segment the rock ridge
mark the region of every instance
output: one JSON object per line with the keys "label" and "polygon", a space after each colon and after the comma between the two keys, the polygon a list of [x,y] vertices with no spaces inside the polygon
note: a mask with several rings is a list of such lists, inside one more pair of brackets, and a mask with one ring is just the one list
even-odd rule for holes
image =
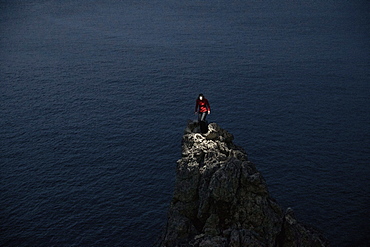
{"label": "rock ridge", "polygon": [[215,123],[208,124],[208,133],[201,134],[197,123],[189,121],[182,138],[182,158],[177,161],[177,169],[175,189],[168,214],[168,221],[159,246],[174,247],[179,246],[214,247],[270,246],[328,246],[327,242],[318,232],[303,225],[296,220],[293,210],[289,208],[284,212],[274,199],[269,194],[266,182],[253,163],[249,161],[246,152],[240,147],[233,143],[234,136]]}

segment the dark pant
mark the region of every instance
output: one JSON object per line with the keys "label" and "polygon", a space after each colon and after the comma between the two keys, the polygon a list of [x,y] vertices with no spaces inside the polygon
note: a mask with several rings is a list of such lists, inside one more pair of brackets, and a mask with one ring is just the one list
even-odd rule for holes
{"label": "dark pant", "polygon": [[198,122],[203,121],[205,121],[208,114],[207,112],[199,112],[198,115]]}

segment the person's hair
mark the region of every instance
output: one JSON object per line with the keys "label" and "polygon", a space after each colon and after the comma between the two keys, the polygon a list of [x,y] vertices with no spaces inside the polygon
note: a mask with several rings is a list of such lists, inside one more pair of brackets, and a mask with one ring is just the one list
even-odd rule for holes
{"label": "person's hair", "polygon": [[204,98],[204,96],[201,92],[198,96],[198,100],[201,96]]}

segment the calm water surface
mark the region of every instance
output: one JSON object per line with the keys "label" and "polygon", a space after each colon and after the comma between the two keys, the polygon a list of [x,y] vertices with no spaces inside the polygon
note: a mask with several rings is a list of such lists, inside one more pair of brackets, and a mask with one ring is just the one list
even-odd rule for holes
{"label": "calm water surface", "polygon": [[188,119],[193,119],[194,102],[198,93],[203,92],[211,103],[212,113],[208,118],[235,135],[235,143],[243,147],[266,179],[272,196],[284,207],[293,207],[299,220],[321,230],[335,246],[369,246],[370,114],[370,36],[370,5],[368,1],[307,1],[303,3],[266,1],[151,1],[51,1],[0,1],[0,170],[0,227],[0,246],[151,246],[157,241],[165,222],[175,180],[176,160],[180,158],[181,135]]}

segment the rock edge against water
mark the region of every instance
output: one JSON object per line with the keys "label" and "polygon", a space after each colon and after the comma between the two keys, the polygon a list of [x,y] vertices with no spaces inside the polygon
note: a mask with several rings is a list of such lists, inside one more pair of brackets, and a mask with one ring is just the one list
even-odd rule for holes
{"label": "rock edge against water", "polygon": [[233,135],[221,128],[215,123],[208,124],[208,133],[200,135],[198,124],[194,122],[189,122],[182,139],[182,157],[177,163],[177,175],[173,198],[169,210],[167,224],[160,242],[160,246],[172,247],[179,246],[212,247],[230,246],[234,247],[251,246],[328,246],[327,242],[318,232],[303,225],[296,220],[293,210],[289,208],[284,212],[274,199],[270,197],[265,180],[258,171],[253,163],[248,160],[246,153],[243,149],[233,144]]}

